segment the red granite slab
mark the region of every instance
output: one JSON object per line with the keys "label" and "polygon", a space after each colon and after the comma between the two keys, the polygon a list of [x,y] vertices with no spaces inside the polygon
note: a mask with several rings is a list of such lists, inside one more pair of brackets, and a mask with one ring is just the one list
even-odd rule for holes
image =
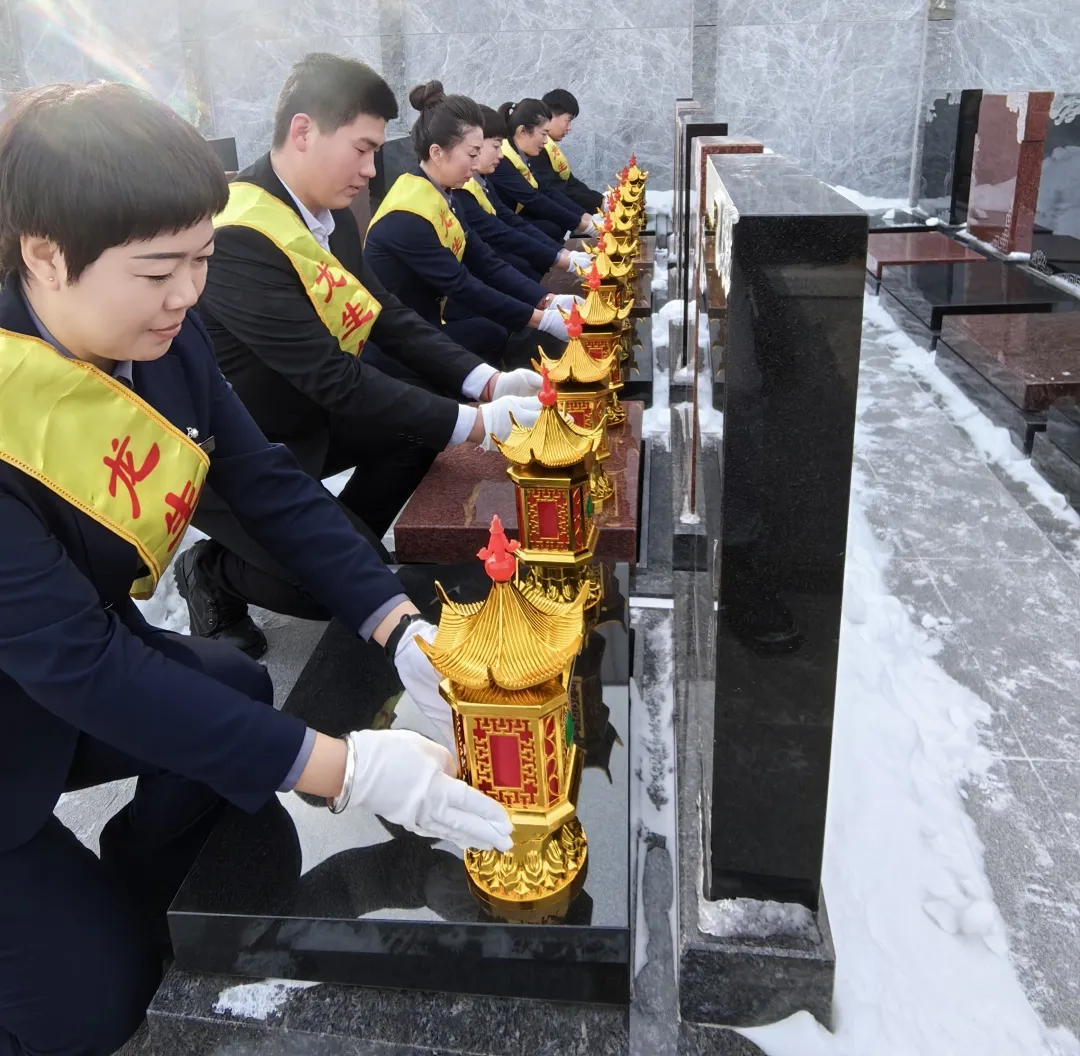
{"label": "red granite slab", "polygon": [[1063,312],[1046,314],[950,315],[943,322],[941,340],[1015,404],[1025,411],[1044,411],[1059,397],[1072,397],[1080,400],[1080,313]]}
{"label": "red granite slab", "polygon": [[880,281],[883,266],[922,263],[980,261],[986,259],[984,255],[938,232],[920,232],[916,233],[871,233],[868,237],[866,269]]}
{"label": "red granite slab", "polygon": [[[498,514],[510,538],[518,537],[514,486],[506,474],[507,461],[497,452],[485,452],[472,445],[458,445],[440,454],[394,525],[395,553],[399,563],[446,563],[468,561],[487,543],[492,515]],[[639,474],[643,403],[627,402],[628,423],[609,432],[612,454],[603,467],[615,486],[615,497],[604,503],[596,521],[600,530],[597,557],[636,563],[639,508]]]}
{"label": "red granite slab", "polygon": [[1007,95],[982,95],[973,161],[968,211],[968,228],[973,235],[1005,253],[1031,251],[1033,227],[1039,192],[1045,138],[1053,92],[1020,92]]}

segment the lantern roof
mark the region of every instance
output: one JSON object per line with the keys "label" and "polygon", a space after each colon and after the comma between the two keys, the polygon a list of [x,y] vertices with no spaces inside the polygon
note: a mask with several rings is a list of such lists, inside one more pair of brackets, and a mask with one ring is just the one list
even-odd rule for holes
{"label": "lantern roof", "polygon": [[437,589],[443,608],[434,643],[417,638],[417,643],[439,673],[461,687],[478,691],[497,689],[519,691],[531,689],[560,676],[580,651],[584,633],[584,610],[589,588],[585,584],[574,601],[566,602],[523,595],[512,573],[506,577],[506,569],[517,562],[513,554],[520,544],[508,541],[497,515],[492,521],[489,545],[478,552],[493,583],[486,601],[464,604],[450,600],[439,583]]}
{"label": "lantern roof", "polygon": [[567,319],[567,328],[570,339],[560,359],[549,359],[540,347],[540,364],[533,364],[556,384],[573,383],[589,385],[608,381],[617,354],[613,351],[603,358],[595,358],[586,351],[580,340],[583,329],[581,318],[574,303]]}
{"label": "lantern roof", "polygon": [[512,429],[505,441],[494,440],[502,454],[515,465],[524,466],[534,463],[547,468],[566,468],[583,461],[590,452],[594,452],[602,440],[601,428],[583,429],[566,420],[557,407],[557,392],[552,386],[548,368],[542,364],[541,371],[544,381],[539,397],[542,407],[538,420],[530,430],[522,426],[511,415]]}

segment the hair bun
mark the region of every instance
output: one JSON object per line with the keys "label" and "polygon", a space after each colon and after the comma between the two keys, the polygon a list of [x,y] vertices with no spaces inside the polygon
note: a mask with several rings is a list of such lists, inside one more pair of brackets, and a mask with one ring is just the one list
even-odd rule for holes
{"label": "hair bun", "polygon": [[409,101],[414,109],[421,112],[427,109],[438,105],[443,102],[446,98],[442,82],[438,80],[433,80],[421,85],[416,86],[409,92]]}

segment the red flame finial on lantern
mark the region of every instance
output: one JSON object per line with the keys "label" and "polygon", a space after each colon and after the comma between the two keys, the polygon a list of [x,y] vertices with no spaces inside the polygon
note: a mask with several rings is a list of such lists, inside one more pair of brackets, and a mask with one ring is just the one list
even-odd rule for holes
{"label": "red flame finial on lantern", "polygon": [[591,290],[597,290],[602,283],[602,279],[599,273],[597,266],[596,261],[594,260],[587,277],[587,283]]}
{"label": "red flame finial on lantern", "polygon": [[629,173],[629,169],[625,165],[620,174],[620,179],[623,184],[628,180]]}
{"label": "red flame finial on lantern", "polygon": [[551,383],[547,366],[545,364],[541,369],[543,384],[538,396],[539,401],[543,407],[548,408],[554,407],[557,402],[557,393]]}
{"label": "red flame finial on lantern", "polygon": [[637,165],[636,153],[632,153],[630,160],[630,167],[636,167]]}
{"label": "red flame finial on lantern", "polygon": [[575,339],[580,338],[583,331],[583,325],[576,301],[572,305],[567,321],[567,331],[570,338]]}
{"label": "red flame finial on lantern", "polygon": [[485,571],[494,582],[507,582],[513,578],[516,570],[516,562],[513,554],[521,546],[517,540],[508,541],[500,519],[496,514],[492,519],[488,545],[480,550],[477,556],[484,561]]}
{"label": "red flame finial on lantern", "polygon": [[611,232],[613,229],[613,219],[609,213],[605,219],[604,230],[607,232]]}

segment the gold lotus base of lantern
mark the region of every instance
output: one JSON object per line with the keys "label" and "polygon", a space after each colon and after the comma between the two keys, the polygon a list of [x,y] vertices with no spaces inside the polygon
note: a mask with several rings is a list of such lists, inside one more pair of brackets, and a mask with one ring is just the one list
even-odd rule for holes
{"label": "gold lotus base of lantern", "polygon": [[[556,922],[564,917],[584,882],[587,871],[587,840],[581,824],[573,814],[551,831],[538,831],[535,817],[522,818],[511,809],[514,846],[508,852],[467,850],[464,859],[469,886],[475,897],[497,918],[522,923]],[[571,801],[576,801],[584,756],[576,744],[570,745]]]}
{"label": "gold lotus base of lantern", "polygon": [[610,399],[608,409],[608,422],[609,426],[621,426],[625,424],[627,420],[627,413],[626,409],[619,400],[616,390],[611,390]]}
{"label": "gold lotus base of lantern", "polygon": [[615,494],[615,486],[604,470],[601,461],[595,461],[590,476],[590,491],[595,507],[600,508],[604,502],[612,499]]}
{"label": "gold lotus base of lantern", "polygon": [[591,609],[595,609],[603,597],[602,566],[592,563],[573,566],[539,564],[527,564],[528,573],[520,588],[523,595],[534,603],[539,599],[556,602],[568,602],[577,598],[583,586],[589,587],[585,602],[585,617],[588,622]]}

